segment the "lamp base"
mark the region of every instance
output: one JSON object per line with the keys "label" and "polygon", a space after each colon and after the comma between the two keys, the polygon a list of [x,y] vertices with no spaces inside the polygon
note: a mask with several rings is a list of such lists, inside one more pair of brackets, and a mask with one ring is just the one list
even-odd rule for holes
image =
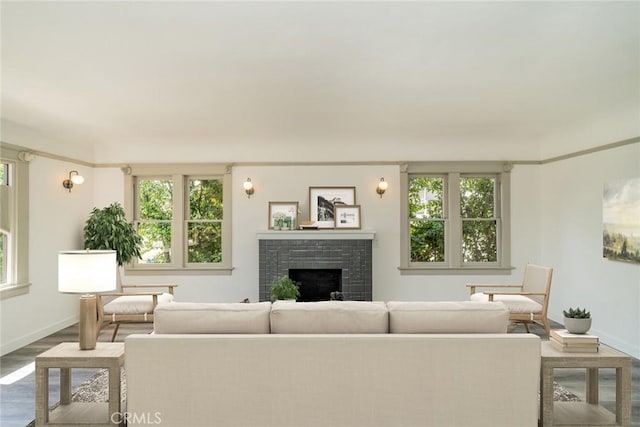
{"label": "lamp base", "polygon": [[79,346],[81,350],[92,350],[96,348],[97,334],[97,312],[96,295],[82,295],[80,298],[80,310],[79,333]]}

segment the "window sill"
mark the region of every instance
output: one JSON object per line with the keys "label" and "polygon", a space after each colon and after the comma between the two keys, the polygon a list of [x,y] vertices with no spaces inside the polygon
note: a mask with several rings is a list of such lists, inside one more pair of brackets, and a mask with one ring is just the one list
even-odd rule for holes
{"label": "window sill", "polygon": [[30,290],[31,283],[23,283],[25,284],[6,285],[0,288],[0,300],[2,300],[10,298],[21,295],[28,294]]}
{"label": "window sill", "polygon": [[515,269],[515,267],[472,267],[460,268],[438,267],[397,267],[401,275],[510,275],[511,271]]}
{"label": "window sill", "polygon": [[125,275],[138,276],[163,276],[186,275],[231,275],[234,268],[232,267],[218,267],[196,268],[185,268],[165,267],[167,268],[158,267],[156,268],[125,268]]}

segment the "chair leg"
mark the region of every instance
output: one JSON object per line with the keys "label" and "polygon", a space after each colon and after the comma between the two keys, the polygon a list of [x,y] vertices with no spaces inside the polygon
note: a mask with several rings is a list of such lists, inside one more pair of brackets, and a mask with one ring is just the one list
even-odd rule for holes
{"label": "chair leg", "polygon": [[117,335],[120,324],[118,323],[116,323],[115,326],[111,341],[112,342],[114,342]]}
{"label": "chair leg", "polygon": [[542,319],[543,326],[546,332],[548,338],[550,335],[550,324],[547,318],[543,318],[545,319]]}
{"label": "chair leg", "polygon": [[527,322],[523,322],[525,329],[527,333],[530,333],[529,323]]}

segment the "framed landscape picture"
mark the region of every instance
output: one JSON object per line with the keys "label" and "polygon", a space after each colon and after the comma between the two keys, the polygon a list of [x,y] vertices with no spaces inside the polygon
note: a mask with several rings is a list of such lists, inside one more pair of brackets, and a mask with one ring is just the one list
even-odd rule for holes
{"label": "framed landscape picture", "polygon": [[359,205],[335,205],[335,229],[361,229],[361,210]]}
{"label": "framed landscape picture", "polygon": [[355,205],[356,199],[355,187],[309,187],[309,211],[310,221],[314,221],[319,228],[335,228],[335,206],[340,206]]}
{"label": "framed landscape picture", "polygon": [[603,256],[611,260],[635,263],[640,263],[640,178],[633,178],[604,184],[603,201]]}
{"label": "framed landscape picture", "polygon": [[269,218],[268,228],[278,230],[282,229],[287,230],[294,229],[297,225],[298,202],[269,202],[269,213],[268,220]]}

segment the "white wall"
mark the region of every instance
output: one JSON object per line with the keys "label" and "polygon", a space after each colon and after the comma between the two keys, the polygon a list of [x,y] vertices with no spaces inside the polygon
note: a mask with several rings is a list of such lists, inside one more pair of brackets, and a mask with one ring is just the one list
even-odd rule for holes
{"label": "white wall", "polygon": [[562,309],[576,306],[585,307],[592,312],[592,332],[600,336],[602,341],[636,357],[640,357],[640,265],[606,260],[602,255],[602,209],[603,187],[605,183],[640,176],[640,144],[631,145],[545,165],[541,168],[542,210],[544,214],[541,230],[543,263],[554,266],[554,274],[550,304],[550,318],[562,322]]}
{"label": "white wall", "polygon": [[[31,284],[30,293],[0,301],[1,335],[1,354],[9,352],[76,322],[78,318],[78,296],[59,293],[57,289],[57,253],[61,250],[82,249],[82,226],[91,208],[94,194],[92,169],[65,162],[37,157],[30,164],[30,186],[29,275]],[[78,170],[86,179],[85,184],[75,186],[70,193],[61,185],[70,170]]]}
{"label": "white wall", "polygon": [[[256,233],[267,229],[268,201],[299,201],[301,210],[300,219],[308,219],[308,191],[310,186],[356,186],[356,202],[362,206],[362,229],[376,231],[376,238],[373,243],[373,297],[377,300],[459,300],[468,298],[467,282],[511,283],[519,282],[525,262],[540,262],[540,232],[539,167],[517,166],[512,173],[512,219],[512,263],[516,268],[511,275],[493,276],[401,276],[398,267],[400,263],[400,169],[394,165],[359,165],[355,166],[238,166],[233,168],[232,199],[233,230],[233,274],[229,276],[125,276],[124,283],[177,283],[176,295],[178,299],[192,301],[237,301],[247,298],[258,301],[258,244]],[[256,190],[250,199],[245,194],[241,185],[247,177],[251,178]],[[382,198],[374,191],[381,176],[389,183],[389,188]]]}
{"label": "white wall", "polygon": [[[561,310],[570,305],[586,305],[594,315],[594,331],[606,342],[635,356],[640,357],[640,293],[640,266],[604,260],[601,256],[602,206],[602,187],[605,182],[639,175],[640,146],[629,146],[542,166],[517,165],[512,172],[512,265],[516,268],[510,276],[401,276],[399,272],[400,175],[398,165],[324,166],[236,166],[233,170],[232,197],[233,274],[229,276],[202,275],[168,276],[124,276],[125,283],[178,283],[177,298],[184,301],[238,301],[246,297],[257,301],[258,265],[256,232],[267,228],[268,201],[300,201],[302,219],[308,216],[308,186],[355,185],[358,204],[362,205],[362,228],[376,231],[374,246],[373,296],[377,300],[460,300],[468,298],[466,282],[512,283],[520,280],[523,266],[528,262],[550,265],[555,268],[551,302],[551,319],[562,321]],[[119,168],[89,168],[39,157],[31,163],[30,273],[33,285],[29,294],[0,302],[3,354],[77,321],[77,297],[57,293],[57,255],[58,250],[82,247],[81,230],[93,206],[102,207],[116,201],[123,202],[123,176]],[[88,179],[69,193],[60,185],[70,169],[78,169]],[[256,187],[256,192],[250,199],[243,193],[242,182],[250,176]],[[374,191],[380,176],[390,183],[387,192],[381,199]],[[618,324],[621,317],[631,322],[626,325]]]}

